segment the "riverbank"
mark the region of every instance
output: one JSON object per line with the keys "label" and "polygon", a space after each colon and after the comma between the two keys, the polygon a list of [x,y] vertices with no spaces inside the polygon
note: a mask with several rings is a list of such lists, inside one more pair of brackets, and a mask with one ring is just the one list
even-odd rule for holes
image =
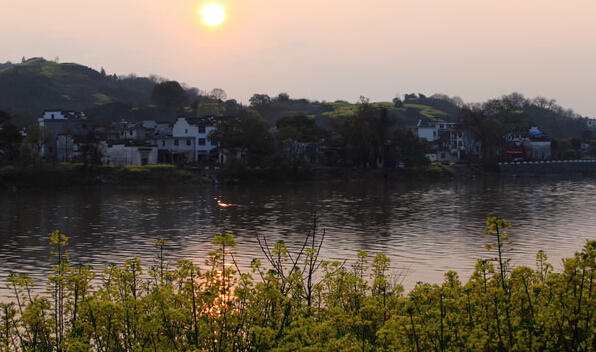
{"label": "riverbank", "polygon": [[129,165],[119,169],[112,166],[100,165],[90,165],[62,163],[61,164],[39,168],[15,168],[10,166],[0,169],[0,188],[9,189],[38,188],[52,188],[91,187],[107,185],[156,185],[190,183],[208,183],[212,181],[201,176],[176,167],[172,165],[153,165],[143,166]]}
{"label": "riverbank", "polygon": [[592,175],[596,174],[596,160],[590,159],[582,159],[578,160],[552,160],[534,161],[512,162],[508,163],[506,162],[498,164],[499,172],[502,175],[508,177],[519,177],[553,175]]}
{"label": "riverbank", "polygon": [[105,165],[90,165],[63,163],[34,168],[22,168],[7,166],[0,168],[0,189],[80,187],[90,187],[110,185],[123,186],[156,186],[189,184],[193,185],[294,182],[307,182],[327,180],[431,180],[512,177],[539,177],[551,175],[568,175],[587,174],[594,175],[596,171],[596,160],[570,160],[564,161],[509,163],[500,163],[492,167],[474,164],[456,164],[446,165],[438,163],[420,167],[367,169],[352,167],[327,167],[323,166],[283,170],[267,168],[247,168],[231,172],[225,168],[193,167],[178,168],[173,165],[151,165],[143,166],[131,165],[121,168]]}
{"label": "riverbank", "polygon": [[192,167],[178,168],[172,165],[153,165],[143,166],[129,165],[119,169],[112,166],[62,163],[55,165],[48,165],[42,168],[21,168],[6,166],[0,169],[0,189],[8,189],[66,187],[91,187],[108,185],[127,186],[145,185],[150,186],[189,184],[193,185],[274,182],[306,182],[326,180],[371,180],[378,179],[403,180],[471,178],[479,176],[495,176],[473,165],[443,165],[439,164],[422,167],[391,169],[367,169],[348,167],[326,167],[300,168],[285,170],[254,168],[232,173],[225,169]]}

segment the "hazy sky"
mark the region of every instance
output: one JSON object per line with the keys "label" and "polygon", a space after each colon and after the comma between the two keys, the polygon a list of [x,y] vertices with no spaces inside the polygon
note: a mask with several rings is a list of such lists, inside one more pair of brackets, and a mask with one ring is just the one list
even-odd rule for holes
{"label": "hazy sky", "polygon": [[[374,101],[391,101],[397,94],[412,93],[458,95],[468,102],[479,102],[517,91],[530,98],[540,95],[552,99],[584,116],[596,117],[596,0],[276,0],[142,0],[0,0],[0,63],[38,56],[62,62],[76,62],[98,70],[103,67],[108,74],[145,76],[154,74],[208,91],[216,87],[225,89],[229,97],[245,102],[255,93],[274,95],[285,91],[293,98],[333,101],[340,99],[355,102],[362,95]],[[227,20],[217,28],[204,27],[199,17],[200,7],[208,2],[218,2],[226,8]]]}

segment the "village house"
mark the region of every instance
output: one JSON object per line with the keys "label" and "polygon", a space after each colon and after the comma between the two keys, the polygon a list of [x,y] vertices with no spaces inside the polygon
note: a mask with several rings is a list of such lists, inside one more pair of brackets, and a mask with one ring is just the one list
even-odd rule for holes
{"label": "village house", "polygon": [[147,136],[147,130],[142,124],[138,123],[131,123],[124,120],[119,121],[121,122],[112,123],[109,128],[105,132],[105,136],[108,141],[121,141],[140,140],[144,140]]}
{"label": "village house", "polygon": [[41,150],[41,157],[50,160],[56,160],[62,162],[71,161],[76,154],[77,148],[74,141],[77,136],[83,136],[89,134],[92,130],[83,112],[55,110],[45,110],[38,119],[38,124],[43,133],[48,133],[48,139],[44,144]]}
{"label": "village house", "polygon": [[425,156],[431,161],[436,162],[452,162],[465,161],[478,156],[480,152],[480,143],[475,140],[472,132],[464,129],[460,129],[456,123],[442,122],[428,122],[419,120],[417,126],[411,129],[421,140],[425,140],[431,143],[432,151]]}
{"label": "village house", "polygon": [[173,124],[168,122],[157,122],[154,120],[143,120],[142,126],[146,132],[146,136],[149,138],[153,137],[154,138],[160,136],[166,136],[172,134]]}
{"label": "village house", "polygon": [[212,158],[217,158],[212,152],[217,146],[211,143],[208,138],[209,133],[215,130],[216,118],[212,116],[199,118],[193,117],[179,117],[173,125],[171,134],[159,134],[153,137],[159,150],[159,161],[177,164],[186,163],[207,162]]}
{"label": "village house", "polygon": [[587,128],[593,131],[595,129],[596,125],[596,119],[594,118],[586,118],[585,120]]}
{"label": "village house", "polygon": [[533,126],[528,130],[515,131],[508,133],[504,136],[507,146],[505,153],[505,158],[511,160],[551,160],[551,138],[539,130],[538,127]]}
{"label": "village house", "polygon": [[111,165],[118,167],[122,167],[126,165],[154,165],[158,163],[158,153],[157,146],[141,142],[124,141],[118,142],[112,142],[105,141],[101,142],[102,158],[101,157],[102,164]]}

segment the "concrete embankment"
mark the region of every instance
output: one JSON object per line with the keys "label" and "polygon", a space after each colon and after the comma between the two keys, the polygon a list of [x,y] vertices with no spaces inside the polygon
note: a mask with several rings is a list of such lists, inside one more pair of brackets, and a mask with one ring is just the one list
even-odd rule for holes
{"label": "concrete embankment", "polygon": [[550,160],[548,161],[534,161],[522,162],[498,163],[500,174],[508,176],[539,175],[577,174],[596,174],[596,160]]}

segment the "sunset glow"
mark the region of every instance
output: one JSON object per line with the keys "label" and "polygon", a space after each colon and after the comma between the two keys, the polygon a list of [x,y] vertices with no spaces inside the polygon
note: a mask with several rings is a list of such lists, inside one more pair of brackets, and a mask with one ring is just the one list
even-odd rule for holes
{"label": "sunset glow", "polygon": [[220,5],[215,3],[211,3],[204,6],[201,11],[201,15],[204,23],[208,26],[216,26],[221,24],[225,19],[225,12],[224,8]]}
{"label": "sunset glow", "polygon": [[59,0],[51,2],[3,1],[2,12],[6,14],[0,24],[0,62],[20,62],[22,58],[41,57],[82,64],[96,70],[104,67],[108,74],[148,76],[153,74],[207,91],[217,87],[224,88],[229,98],[247,105],[254,93],[276,96],[283,91],[294,99],[356,102],[362,95],[374,102],[390,102],[398,95],[420,93],[430,96],[437,93],[460,97],[467,103],[478,103],[517,91],[528,98],[543,96],[584,116],[596,117],[596,106],[593,102],[593,83],[596,79],[596,48],[592,44],[596,39],[596,0],[575,0],[572,6],[560,0],[528,1],[488,1],[466,0],[444,1],[376,1],[373,6],[364,1],[275,1],[271,0],[249,1],[212,0],[166,2],[133,0],[125,1],[82,2],[73,0]]}

